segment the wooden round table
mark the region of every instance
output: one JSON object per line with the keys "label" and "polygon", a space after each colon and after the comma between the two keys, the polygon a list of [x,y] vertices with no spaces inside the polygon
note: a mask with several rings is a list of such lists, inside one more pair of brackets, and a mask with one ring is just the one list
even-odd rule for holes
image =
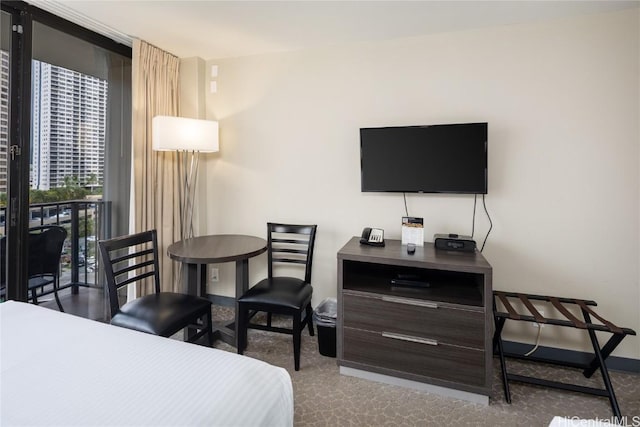
{"label": "wooden round table", "polygon": [[[170,245],[167,250],[169,257],[183,264],[183,284],[184,290],[187,294],[206,296],[207,272],[207,264],[213,264],[231,262],[236,262],[236,288],[235,293],[236,299],[245,293],[248,289],[248,274],[249,259],[263,253],[268,249],[266,240],[255,236],[227,234],[196,237],[176,242]],[[223,325],[216,324],[216,334],[224,341],[231,345],[237,346],[237,335],[235,329],[238,319],[238,311],[236,302],[235,322]],[[188,329],[187,335],[194,333]]]}

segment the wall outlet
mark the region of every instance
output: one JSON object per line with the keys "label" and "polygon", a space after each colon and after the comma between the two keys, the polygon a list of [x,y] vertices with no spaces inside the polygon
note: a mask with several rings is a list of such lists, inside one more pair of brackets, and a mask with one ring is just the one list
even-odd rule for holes
{"label": "wall outlet", "polygon": [[[534,322],[530,324],[535,328],[541,327],[544,328],[545,325],[543,324],[541,324]],[[536,306],[536,310],[540,313],[540,315],[544,317],[544,310],[537,307]]]}
{"label": "wall outlet", "polygon": [[219,269],[217,268],[211,268],[210,271],[210,281],[213,282],[218,282],[219,280]]}

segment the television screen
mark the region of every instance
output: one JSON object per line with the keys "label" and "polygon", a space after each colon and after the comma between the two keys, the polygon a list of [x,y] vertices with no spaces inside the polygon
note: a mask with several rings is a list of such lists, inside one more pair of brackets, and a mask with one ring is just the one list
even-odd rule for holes
{"label": "television screen", "polygon": [[361,183],[363,192],[403,192],[487,194],[487,123],[468,123],[421,126],[366,128],[360,129],[361,164]]}

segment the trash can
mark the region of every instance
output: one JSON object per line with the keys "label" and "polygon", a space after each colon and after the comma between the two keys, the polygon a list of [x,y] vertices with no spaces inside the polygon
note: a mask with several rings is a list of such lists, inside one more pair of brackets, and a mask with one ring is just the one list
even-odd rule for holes
{"label": "trash can", "polygon": [[313,314],[313,318],[317,328],[319,353],[322,355],[330,357],[336,357],[336,330],[337,308],[337,298],[327,298],[318,305]]}

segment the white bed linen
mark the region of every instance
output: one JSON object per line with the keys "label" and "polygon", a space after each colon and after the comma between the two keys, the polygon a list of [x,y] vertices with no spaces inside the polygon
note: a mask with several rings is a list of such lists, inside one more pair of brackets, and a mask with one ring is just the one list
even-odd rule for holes
{"label": "white bed linen", "polygon": [[224,426],[293,426],[293,397],[291,381],[286,370],[257,360],[223,351],[150,335],[93,321],[24,303],[10,301],[0,304],[0,425],[119,426],[219,425]]}

